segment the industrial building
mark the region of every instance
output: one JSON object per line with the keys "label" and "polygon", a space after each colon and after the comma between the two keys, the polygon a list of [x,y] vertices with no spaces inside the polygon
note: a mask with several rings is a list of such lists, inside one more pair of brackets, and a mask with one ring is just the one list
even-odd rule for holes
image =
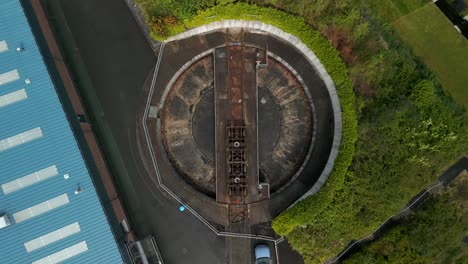
{"label": "industrial building", "polygon": [[3,0],[0,4],[0,235],[2,242],[0,249],[1,263],[31,263],[35,264],[68,263],[123,263],[122,257],[95,187],[53,82],[40,51],[22,6],[19,0]]}

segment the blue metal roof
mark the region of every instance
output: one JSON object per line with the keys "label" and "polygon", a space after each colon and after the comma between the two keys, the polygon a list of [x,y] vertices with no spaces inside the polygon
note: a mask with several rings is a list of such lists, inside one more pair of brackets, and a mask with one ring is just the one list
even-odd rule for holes
{"label": "blue metal roof", "polygon": [[[42,133],[42,137],[5,149],[0,148],[0,185],[7,183],[53,165],[57,167],[58,175],[51,177],[7,194],[0,187],[0,215],[6,213],[12,224],[0,229],[0,262],[5,264],[14,263],[31,263],[86,240],[88,250],[66,260],[65,263],[123,263],[122,258],[90,176],[46,67],[33,35],[22,7],[18,0],[2,0],[0,4],[0,67],[0,75],[17,69],[20,79],[6,83],[5,74],[0,80],[0,98],[6,99],[5,95],[24,88],[28,98],[9,104],[2,104],[0,99],[0,145],[12,137],[26,131],[40,127]],[[25,248],[24,243],[76,222],[80,225],[80,231],[58,241],[28,253]],[[68,195],[69,203],[16,224],[13,214],[64,194]],[[83,192],[74,194],[79,185]],[[9,49],[5,50],[5,42]],[[70,175],[67,180],[65,174]]]}

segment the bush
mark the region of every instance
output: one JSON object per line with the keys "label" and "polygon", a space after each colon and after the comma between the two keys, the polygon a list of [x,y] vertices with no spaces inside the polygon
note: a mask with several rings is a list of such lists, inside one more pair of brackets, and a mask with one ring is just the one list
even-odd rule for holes
{"label": "bush", "polygon": [[372,244],[364,247],[363,251],[354,254],[343,263],[457,263],[467,263],[468,259],[468,247],[463,243],[464,238],[468,232],[468,226],[466,222],[468,213],[468,207],[462,205],[468,203],[468,197],[465,192],[468,188],[468,173],[457,178],[454,183],[451,184],[449,188],[440,194],[434,195],[427,201],[412,215]]}

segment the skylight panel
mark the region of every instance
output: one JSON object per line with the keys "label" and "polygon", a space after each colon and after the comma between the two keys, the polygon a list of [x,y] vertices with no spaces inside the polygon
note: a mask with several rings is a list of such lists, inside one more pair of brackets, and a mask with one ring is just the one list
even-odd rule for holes
{"label": "skylight panel", "polygon": [[25,89],[21,89],[16,91],[0,96],[0,107],[3,107],[17,102],[25,99],[28,97]]}
{"label": "skylight panel", "polygon": [[35,205],[13,214],[13,218],[14,218],[16,223],[19,223],[27,220],[50,211],[57,208],[69,203],[70,202],[67,194],[62,194],[64,195],[61,195],[41,203]]}
{"label": "skylight panel", "polygon": [[0,41],[0,53],[8,50],[8,46],[6,41]]}
{"label": "skylight panel", "polygon": [[46,234],[37,238],[24,243],[25,248],[28,253],[46,246],[53,243],[70,236],[79,232],[80,232],[80,227],[77,221],[74,223],[66,226]]}
{"label": "skylight panel", "polygon": [[0,152],[6,150],[33,140],[39,138],[43,136],[42,131],[40,127],[39,127],[32,129],[8,138],[1,140],[0,141]]}
{"label": "skylight panel", "polygon": [[9,194],[16,191],[27,187],[52,177],[58,175],[57,166],[53,165],[35,172],[19,178],[1,185],[4,194]]}
{"label": "skylight panel", "polygon": [[83,241],[79,243],[52,254],[41,259],[32,262],[32,264],[54,264],[59,263],[70,258],[80,254],[88,250],[87,244],[86,241]]}
{"label": "skylight panel", "polygon": [[2,74],[0,74],[0,85],[2,85],[19,79],[20,78],[18,70],[17,71],[16,69]]}

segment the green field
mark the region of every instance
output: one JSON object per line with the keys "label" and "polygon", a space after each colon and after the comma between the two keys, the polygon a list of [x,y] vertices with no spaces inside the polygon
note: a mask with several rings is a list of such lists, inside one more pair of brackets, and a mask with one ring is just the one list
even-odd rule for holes
{"label": "green field", "polygon": [[374,11],[375,15],[385,20],[394,21],[402,16],[407,14],[417,9],[431,1],[429,0],[387,0],[381,1],[371,0],[366,2],[372,9]]}
{"label": "green field", "polygon": [[461,34],[457,32],[449,21],[432,2],[421,8],[401,18],[394,23],[395,28],[401,36],[412,48],[415,54],[422,59],[425,63],[435,74],[448,94],[459,104],[468,109],[468,43]]}

